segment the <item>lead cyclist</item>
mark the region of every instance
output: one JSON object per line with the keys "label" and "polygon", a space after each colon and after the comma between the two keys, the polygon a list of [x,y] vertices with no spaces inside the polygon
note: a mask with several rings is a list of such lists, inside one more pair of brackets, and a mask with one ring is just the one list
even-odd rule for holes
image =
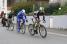
{"label": "lead cyclist", "polygon": [[[35,21],[39,23],[40,21],[40,16],[43,16],[43,20],[45,23],[45,16],[44,12],[40,9],[37,14],[35,12],[33,16],[35,19]],[[33,31],[37,32],[35,33],[38,34],[37,29]]]}

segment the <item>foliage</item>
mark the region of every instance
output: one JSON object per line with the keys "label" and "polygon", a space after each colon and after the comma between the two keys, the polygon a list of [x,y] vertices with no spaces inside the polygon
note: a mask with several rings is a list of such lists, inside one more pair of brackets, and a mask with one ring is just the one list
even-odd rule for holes
{"label": "foliage", "polygon": [[49,4],[45,10],[44,10],[47,15],[52,15],[53,13],[54,12],[55,12],[59,9],[60,5],[59,3],[53,3]]}
{"label": "foliage", "polygon": [[11,9],[13,11],[14,11],[15,14],[17,14],[20,10],[25,9],[27,14],[31,12],[32,12],[33,8],[33,2],[22,2],[24,3],[20,2],[15,4],[14,4]]}
{"label": "foliage", "polygon": [[53,15],[62,15],[67,14],[67,6],[65,5],[61,7],[60,6],[61,10],[56,10],[58,11],[53,12]]}

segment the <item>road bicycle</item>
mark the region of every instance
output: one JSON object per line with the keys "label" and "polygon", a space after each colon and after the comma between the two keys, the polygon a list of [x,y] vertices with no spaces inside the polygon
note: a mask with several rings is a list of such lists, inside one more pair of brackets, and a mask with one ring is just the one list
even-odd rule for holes
{"label": "road bicycle", "polygon": [[[26,31],[24,23],[21,21],[20,24],[20,31],[22,31],[22,34],[25,34],[25,29]],[[18,22],[16,26],[17,26],[17,30],[18,28]]]}
{"label": "road bicycle", "polygon": [[[47,32],[46,27],[40,24],[40,20],[35,19],[37,20],[35,21],[34,22],[32,18],[33,24],[29,24],[28,28],[29,30],[30,35],[35,36],[33,35],[38,34],[38,31],[40,35],[43,39],[44,38],[47,36]],[[34,31],[37,30],[37,33]]]}
{"label": "road bicycle", "polygon": [[13,24],[12,19],[8,19],[6,23],[7,23],[7,27],[6,25],[7,30],[9,30],[13,31],[14,29],[14,22]]}

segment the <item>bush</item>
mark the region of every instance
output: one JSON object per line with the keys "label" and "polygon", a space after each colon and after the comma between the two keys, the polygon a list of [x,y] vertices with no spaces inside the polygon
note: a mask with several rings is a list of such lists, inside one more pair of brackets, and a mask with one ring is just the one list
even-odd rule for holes
{"label": "bush", "polygon": [[53,15],[62,15],[67,14],[67,6],[65,5],[61,7],[61,10],[58,10],[54,12],[53,11]]}
{"label": "bush", "polygon": [[50,15],[54,13],[52,12],[55,12],[59,9],[60,5],[59,3],[51,3],[51,5],[50,3],[46,9],[45,8],[45,13],[48,13]]}
{"label": "bush", "polygon": [[33,2],[26,2],[28,3],[24,2],[26,3],[19,2],[19,3],[14,4],[11,9],[13,11],[14,11],[15,14],[17,14],[20,10],[25,9],[27,14],[28,14],[28,13],[33,11]]}

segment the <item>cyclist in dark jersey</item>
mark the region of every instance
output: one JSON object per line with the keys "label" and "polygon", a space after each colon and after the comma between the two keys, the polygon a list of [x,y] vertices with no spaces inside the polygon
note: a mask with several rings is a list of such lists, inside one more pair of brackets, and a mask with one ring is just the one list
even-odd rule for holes
{"label": "cyclist in dark jersey", "polygon": [[11,19],[12,19],[13,15],[13,13],[11,11],[8,15],[8,18]]}
{"label": "cyclist in dark jersey", "polygon": [[3,27],[7,25],[6,24],[7,19],[5,17],[6,13],[4,13],[4,16],[3,14],[1,22],[3,26]]}
{"label": "cyclist in dark jersey", "polygon": [[13,19],[13,15],[14,15],[11,11],[8,15],[7,24],[8,27],[8,24],[12,23]]}
{"label": "cyclist in dark jersey", "polygon": [[45,16],[43,15],[45,15],[43,11],[42,13],[40,9],[39,12],[38,11],[37,16],[38,20],[40,20],[39,16],[43,16],[43,20],[45,21]]}
{"label": "cyclist in dark jersey", "polygon": [[[43,15],[45,15],[43,11],[39,10],[37,14],[35,13],[34,12],[34,17],[39,24],[40,20],[40,16],[43,16],[43,21],[45,21],[45,16]],[[38,33],[37,30],[38,29],[34,30],[36,33],[37,34]]]}

